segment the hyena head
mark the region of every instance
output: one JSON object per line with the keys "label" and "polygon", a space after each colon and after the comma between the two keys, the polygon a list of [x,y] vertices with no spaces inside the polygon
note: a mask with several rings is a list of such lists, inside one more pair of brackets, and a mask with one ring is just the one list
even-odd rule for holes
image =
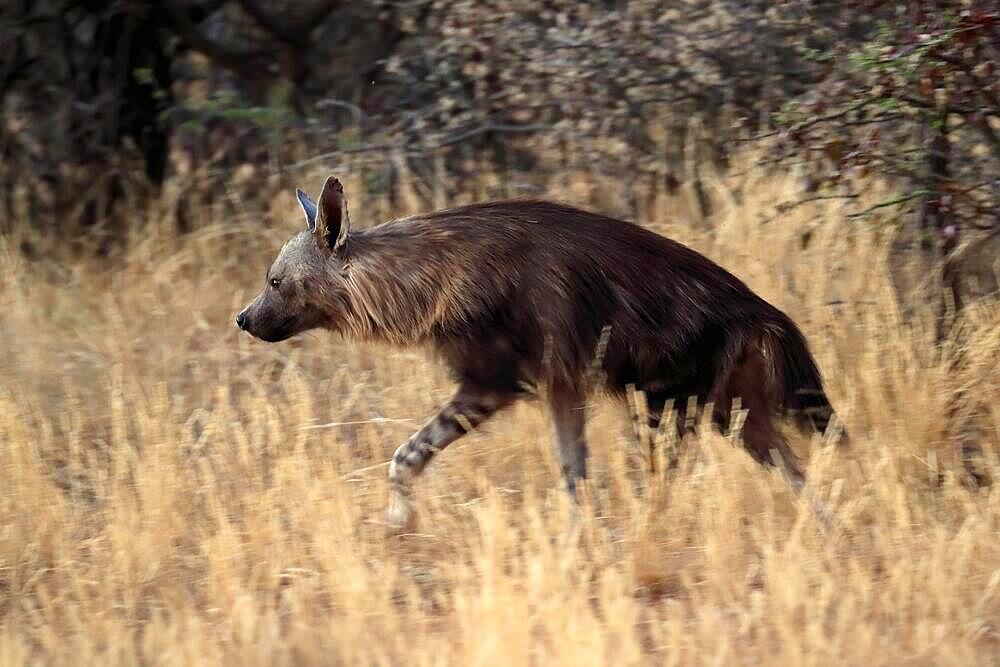
{"label": "hyena head", "polygon": [[307,229],[292,237],[284,246],[268,270],[263,291],[236,316],[236,323],[239,328],[267,342],[278,342],[313,328],[324,327],[336,330],[347,315],[344,275],[346,264],[345,255],[349,226],[349,216],[342,184],[333,176],[327,179],[317,204],[299,189],[296,195],[306,217]]}

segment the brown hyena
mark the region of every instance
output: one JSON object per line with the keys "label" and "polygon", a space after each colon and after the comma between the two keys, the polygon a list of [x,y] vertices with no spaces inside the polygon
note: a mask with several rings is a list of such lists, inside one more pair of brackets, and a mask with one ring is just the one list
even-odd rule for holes
{"label": "brown hyena", "polygon": [[516,400],[542,388],[552,415],[562,470],[571,495],[586,474],[585,405],[592,392],[596,354],[605,389],[621,397],[630,384],[646,396],[651,427],[656,428],[668,400],[677,405],[677,428],[683,432],[690,396],[700,405],[712,405],[714,423],[725,429],[735,398],[748,411],[743,431],[743,446],[761,464],[783,463],[797,487],[803,478],[793,453],[772,423],[772,415],[787,414],[803,429],[824,431],[832,415],[817,367],[797,326],[784,314],[753,293],[744,283],[694,250],[633,224],[548,201],[522,200],[480,203],[388,222],[365,230],[351,230],[344,191],[337,178],[328,178],[317,203],[298,190],[308,227],[286,243],[267,273],[265,290],[235,318],[238,326],[264,341],[277,342],[318,326],[357,339],[433,347],[452,370],[458,385],[456,393],[425,426],[395,451],[388,472],[393,494],[388,518],[401,525],[410,518],[411,481],[440,450]]}

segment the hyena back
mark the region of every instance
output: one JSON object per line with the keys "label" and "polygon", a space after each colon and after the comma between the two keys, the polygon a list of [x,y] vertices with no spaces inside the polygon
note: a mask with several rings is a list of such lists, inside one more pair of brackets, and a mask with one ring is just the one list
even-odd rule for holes
{"label": "hyena back", "polygon": [[692,396],[700,406],[713,405],[713,423],[725,429],[736,398],[747,412],[742,435],[745,449],[761,464],[782,463],[797,487],[803,478],[795,457],[771,419],[785,413],[803,430],[824,432],[833,414],[816,366],[801,332],[788,317],[756,295],[741,281],[699,253],[636,225],[560,204],[537,200],[486,202],[388,222],[365,230],[352,230],[343,189],[337,178],[328,178],[317,203],[298,190],[308,228],[287,242],[270,268],[263,292],[235,318],[239,327],[266,341],[277,342],[312,328],[325,328],[353,339],[386,341],[401,346],[428,345],[435,349],[456,377],[457,392],[424,427],[397,449],[390,463],[391,521],[404,525],[410,520],[411,483],[436,453],[507,405],[542,388],[551,412],[561,465],[570,494],[586,473],[585,407],[599,375],[603,389],[620,396],[632,385],[646,396],[650,426],[656,429],[668,401],[675,402],[678,433],[691,421],[686,409]]}

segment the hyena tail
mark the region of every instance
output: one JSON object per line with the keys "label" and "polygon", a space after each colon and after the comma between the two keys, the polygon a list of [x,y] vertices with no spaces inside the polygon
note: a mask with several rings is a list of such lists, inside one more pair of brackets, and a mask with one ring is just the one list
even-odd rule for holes
{"label": "hyena tail", "polygon": [[[835,413],[824,390],[820,373],[803,335],[793,322],[786,320],[780,327],[768,328],[761,341],[765,357],[771,361],[771,393],[779,402],[781,412],[787,414],[801,431],[808,434],[815,432],[826,434],[835,417]],[[847,433],[837,419],[836,433],[830,433],[842,447],[849,444]]]}

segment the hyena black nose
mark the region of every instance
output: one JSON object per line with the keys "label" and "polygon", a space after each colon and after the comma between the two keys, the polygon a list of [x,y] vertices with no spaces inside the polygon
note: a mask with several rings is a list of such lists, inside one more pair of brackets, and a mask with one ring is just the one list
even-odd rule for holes
{"label": "hyena black nose", "polygon": [[238,327],[242,330],[246,330],[246,317],[245,312],[240,312],[236,317],[236,323]]}

